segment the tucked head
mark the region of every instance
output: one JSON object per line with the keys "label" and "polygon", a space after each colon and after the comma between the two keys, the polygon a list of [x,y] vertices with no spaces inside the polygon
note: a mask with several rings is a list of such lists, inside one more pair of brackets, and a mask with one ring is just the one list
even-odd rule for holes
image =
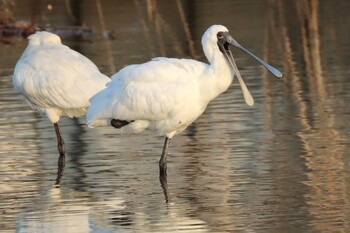
{"label": "tucked head", "polygon": [[55,34],[45,31],[39,31],[34,34],[30,35],[28,38],[30,44],[33,45],[40,46],[38,45],[55,44],[61,44],[61,40],[59,36]]}

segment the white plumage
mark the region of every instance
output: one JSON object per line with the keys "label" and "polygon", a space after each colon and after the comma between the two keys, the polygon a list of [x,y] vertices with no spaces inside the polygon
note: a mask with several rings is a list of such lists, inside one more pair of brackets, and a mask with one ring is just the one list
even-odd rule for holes
{"label": "white plumage", "polygon": [[55,124],[58,141],[60,136],[57,124],[61,116],[78,117],[85,115],[86,111],[90,104],[88,100],[99,91],[104,88],[106,84],[110,79],[106,76],[100,73],[96,65],[84,56],[66,46],[61,44],[61,39],[57,35],[44,31],[42,32],[37,32],[29,37],[29,43],[23,54],[17,63],[14,71],[13,82],[15,90],[21,93],[24,98],[31,106],[42,114],[47,116],[50,121]]}
{"label": "white plumage", "polygon": [[228,65],[223,55],[217,47],[216,42],[217,42],[216,35],[218,31],[228,31],[224,26],[216,26],[211,28],[204,34],[202,42],[204,51],[211,65],[189,59],[157,58],[144,64],[127,66],[112,76],[112,81],[108,84],[106,89],[98,93],[90,100],[91,106],[88,110],[87,115],[87,119],[89,127],[109,125],[112,119],[117,119],[130,121],[133,120],[130,124],[121,128],[122,131],[133,132],[139,133],[147,128],[154,130],[159,134],[171,138],[177,133],[182,131],[202,114],[210,100],[213,99],[228,88],[233,78],[233,72]]}
{"label": "white plumage", "polygon": [[[189,59],[157,58],[143,64],[127,66],[112,76],[112,81],[107,84],[107,88],[98,93],[90,100],[91,105],[87,112],[87,122],[90,127],[111,125],[111,121],[117,120],[117,124],[112,125],[124,132],[139,133],[146,129],[150,129],[166,137],[160,164],[161,173],[166,173],[166,156],[169,139],[181,132],[201,115],[210,101],[229,88],[235,73],[239,79],[245,99],[249,105],[253,105],[253,100],[241,77],[233,59],[228,45],[230,44],[242,49],[240,45],[229,35],[226,27],[219,25],[214,25],[207,29],[202,38],[202,44],[204,52],[210,64],[204,63]],[[266,67],[266,63],[258,60],[260,62]]]}
{"label": "white plumage", "polygon": [[[123,69],[112,77],[112,82],[108,84],[106,90],[95,95],[91,100],[92,106],[89,108],[87,118],[90,127],[98,126],[109,125],[112,119],[129,120],[135,121],[121,128],[121,131],[136,133],[142,132],[144,129],[149,128],[155,130],[161,135],[166,135],[170,138],[175,134],[180,132],[195,120],[205,109],[208,102],[201,93],[202,91],[198,85],[197,77],[201,77],[207,68],[205,64],[193,60],[181,59],[183,60],[158,58],[141,65],[132,65]],[[164,71],[169,72],[164,76]]]}

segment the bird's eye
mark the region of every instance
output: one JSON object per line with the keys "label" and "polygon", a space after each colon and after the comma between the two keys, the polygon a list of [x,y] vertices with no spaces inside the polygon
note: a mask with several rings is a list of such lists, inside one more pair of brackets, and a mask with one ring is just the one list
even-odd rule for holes
{"label": "bird's eye", "polygon": [[218,40],[219,39],[223,39],[224,37],[224,33],[222,32],[218,32],[217,35]]}

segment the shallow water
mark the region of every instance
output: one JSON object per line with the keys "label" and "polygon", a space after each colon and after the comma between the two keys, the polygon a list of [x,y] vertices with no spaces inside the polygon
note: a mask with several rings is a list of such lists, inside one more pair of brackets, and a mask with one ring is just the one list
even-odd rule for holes
{"label": "shallow water", "polygon": [[[26,40],[19,37],[10,38],[11,44],[0,44],[0,225],[0,232],[350,232],[350,143],[349,122],[350,80],[348,39],[350,18],[348,1],[280,1],[276,0],[246,1],[134,1],[76,1],[77,5],[52,4],[52,11],[47,10],[48,1],[16,1],[16,7],[12,8],[16,20],[28,20],[34,16],[39,24],[53,27],[77,25],[82,22],[95,31],[82,41],[66,38],[63,42],[92,59],[102,71],[109,75],[128,64],[144,62],[155,56],[188,57],[205,60],[200,45],[201,35],[208,26],[217,23],[224,24],[241,44],[282,71],[285,76],[282,81],[274,78],[243,53],[237,52],[235,56],[243,77],[255,100],[253,108],[245,105],[236,79],[229,90],[210,103],[204,114],[184,132],[173,139],[170,146],[167,181],[158,179],[158,162],[164,139],[149,133],[135,136],[117,135],[112,128],[87,129],[84,119],[63,119],[61,123],[67,149],[66,162],[59,185],[55,185],[58,168],[57,164],[58,154],[53,126],[31,109],[12,88],[12,74],[15,64],[26,45]],[[101,34],[106,30],[114,30],[116,40],[105,40]]]}

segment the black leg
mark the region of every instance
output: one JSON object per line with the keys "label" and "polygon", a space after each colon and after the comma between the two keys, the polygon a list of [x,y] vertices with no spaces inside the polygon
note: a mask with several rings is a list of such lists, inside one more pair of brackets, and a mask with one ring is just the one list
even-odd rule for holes
{"label": "black leg", "polygon": [[167,161],[166,163],[167,157],[168,148],[170,141],[171,140],[167,137],[166,136],[165,140],[162,153],[159,163],[160,175],[165,174],[166,176],[167,165]]}
{"label": "black leg", "polygon": [[58,123],[54,123],[54,125],[56,133],[58,144],[58,150],[60,154],[61,155],[65,155],[65,144],[63,139],[61,135]]}
{"label": "black leg", "polygon": [[58,164],[57,175],[55,185],[59,185],[61,181],[61,178],[63,174],[63,172],[65,165],[65,155],[63,154],[64,155],[60,155],[58,160]]}

